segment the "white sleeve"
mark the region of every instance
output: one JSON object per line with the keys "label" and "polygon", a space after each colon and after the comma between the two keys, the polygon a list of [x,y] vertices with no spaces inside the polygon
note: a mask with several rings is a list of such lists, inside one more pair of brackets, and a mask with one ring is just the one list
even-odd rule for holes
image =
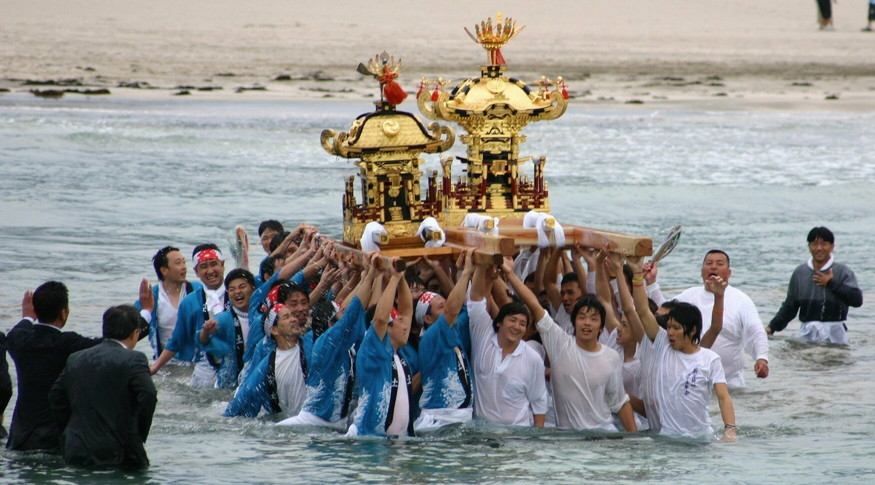
{"label": "white sleeve", "polygon": [[658,307],[662,305],[666,300],[662,293],[658,281],[646,287],[647,297],[652,300]]}
{"label": "white sleeve", "polygon": [[553,320],[547,312],[544,312],[544,316],[541,320],[537,322],[536,326],[541,336],[542,343],[547,354],[552,359],[556,354],[560,348],[564,339],[569,337],[567,333]]}
{"label": "white sleeve", "polygon": [[514,272],[520,279],[524,281],[526,276],[527,276],[526,271],[528,264],[534,253],[528,248],[523,248],[518,255],[514,262],[513,266]]}
{"label": "white sleeve", "polygon": [[476,301],[468,300],[466,304],[468,313],[469,323],[469,330],[472,341],[472,345],[479,346],[489,338],[494,332],[492,325],[492,319],[488,313],[486,299]]}
{"label": "white sleeve", "polygon": [[[548,409],[548,401],[547,390],[545,382],[545,367],[543,361],[539,359],[533,359],[532,363],[529,367],[531,372],[529,385],[527,387],[527,397],[529,401],[532,413],[538,415],[547,413]],[[526,345],[521,342],[520,345]]]}
{"label": "white sleeve", "polygon": [[625,392],[622,373],[624,372],[622,362],[616,369],[606,387],[606,401],[611,410],[614,414],[618,413],[624,404],[630,400],[627,393]]}
{"label": "white sleeve", "polygon": [[742,323],[742,344],[746,352],[756,360],[763,359],[768,361],[768,354],[769,350],[767,334],[765,332],[764,327],[754,303],[748,298],[743,303],[739,309],[739,313]]}
{"label": "white sleeve", "polygon": [[589,271],[587,274],[586,289],[587,293],[592,295],[596,295],[596,271]]}

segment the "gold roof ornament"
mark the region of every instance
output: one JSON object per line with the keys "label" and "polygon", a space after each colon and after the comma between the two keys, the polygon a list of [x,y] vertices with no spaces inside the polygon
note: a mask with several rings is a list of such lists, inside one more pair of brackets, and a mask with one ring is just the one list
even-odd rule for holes
{"label": "gold roof ornament", "polygon": [[525,25],[517,29],[516,25],[516,21],[510,18],[504,18],[502,12],[498,11],[496,15],[496,22],[493,28],[492,18],[482,21],[479,25],[475,25],[476,36],[471,34],[466,26],[464,29],[474,42],[482,45],[487,52],[489,64],[493,66],[501,66],[506,63],[504,58],[501,53],[500,49],[519,33],[525,29]]}
{"label": "gold roof ornament", "polygon": [[419,167],[425,161],[420,158],[421,153],[438,153],[448,150],[456,140],[452,127],[433,122],[426,127],[414,114],[397,110],[394,101],[399,100],[386,89],[393,81],[401,64],[384,52],[368,62],[367,66],[359,63],[358,72],[374,75],[386,97],[375,102],[376,111],[358,116],[353,122],[348,132],[337,132],[328,128],[321,133],[321,145],[329,154],[350,159],[358,159],[360,188],[360,200],[355,196],[355,177],[347,177],[343,201],[344,219],[344,240],[347,244],[357,245],[367,223],[374,221],[384,224],[390,237],[413,236],[421,222],[429,216],[437,216],[440,210],[436,189],[429,190],[423,200],[420,184],[422,173]]}
{"label": "gold roof ornament", "polygon": [[[467,147],[467,158],[458,157],[466,167],[466,176],[452,183],[451,163],[444,163],[442,200],[444,212],[443,220],[450,224],[458,224],[468,212],[481,212],[500,218],[521,218],[530,210],[550,212],[548,188],[543,173],[546,156],[520,158],[519,148],[526,138],[521,132],[528,123],[557,119],[567,110],[567,89],[561,77],[555,82],[542,76],[535,91],[519,79],[504,77],[506,61],[499,50],[526,27],[518,27],[514,19],[506,18],[499,12],[494,23],[490,18],[475,26],[476,35],[465,29],[470,37],[488,51],[488,64],[482,67],[480,77],[467,79],[448,91],[436,83],[434,91],[421,90],[417,97],[417,105],[426,118],[456,122],[468,133],[459,138]],[[523,176],[519,167],[529,160],[533,160],[533,173],[531,178]]]}

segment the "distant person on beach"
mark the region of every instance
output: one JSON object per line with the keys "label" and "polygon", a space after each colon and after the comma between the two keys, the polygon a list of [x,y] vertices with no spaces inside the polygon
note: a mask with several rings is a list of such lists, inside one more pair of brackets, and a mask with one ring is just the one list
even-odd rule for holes
{"label": "distant person on beach", "polygon": [[[769,347],[767,336],[755,305],[749,296],[730,285],[726,287],[724,299],[725,312],[722,329],[711,348],[715,352],[720,356],[725,373],[727,383],[730,389],[745,387],[744,370],[744,351],[755,359],[754,371],[758,378],[765,378],[769,375],[768,356]],[[713,276],[718,276],[727,283],[732,273],[728,253],[718,249],[712,249],[705,255],[701,268],[702,285],[687,289],[675,298],[679,302],[691,303],[699,309],[702,315],[712,315],[714,303],[714,295],[708,287],[707,282]],[[665,300],[656,281],[656,266],[647,271],[648,284],[647,291],[649,296],[657,305],[661,305]],[[711,318],[705,317],[703,321],[703,333],[709,329]]]}
{"label": "distant person on beach", "polygon": [[49,390],[66,365],[68,356],[77,351],[87,349],[100,343],[101,339],[84,337],[74,332],[65,332],[61,330],[65,325],[70,314],[67,288],[62,282],[49,281],[39,286],[34,292],[26,291],[22,303],[22,320],[6,335],[7,351],[14,361],[17,375],[18,395],[10,426],[7,448],[24,451],[30,450],[57,451],[59,447],[61,430],[49,406],[48,397]]}
{"label": "distant person on beach", "polygon": [[150,368],[153,375],[176,355],[182,361],[194,363],[195,367],[189,384],[194,387],[212,387],[216,380],[216,372],[206,360],[204,352],[198,349],[194,340],[204,322],[227,310],[226,292],[224,286],[224,257],[216,245],[207,243],[196,246],[193,251],[192,262],[196,274],[203,283],[203,287],[186,296],[179,305],[177,324],[170,339],[162,352]]}
{"label": "distant person on beach", "polygon": [[148,466],[149,462],[143,445],[148,436],[157,400],[157,392],[150,375],[148,361],[143,353],[133,350],[138,340],[148,332],[148,324],[133,305],[121,305],[108,308],[103,316],[102,334],[105,340],[101,344],[70,355],[65,368],[50,390],[48,396],[50,404],[63,430],[61,448],[65,464],[84,467],[118,467],[124,469],[139,469]]}
{"label": "distant person on beach", "polygon": [[[150,322],[149,340],[153,350],[153,359],[157,359],[164,350],[164,346],[170,339],[176,325],[179,305],[184,297],[202,287],[201,282],[188,282],[186,259],[179,249],[171,246],[166,246],[157,251],[152,260],[154,269],[159,282],[151,287],[151,307],[145,310],[149,313],[141,313],[144,318]],[[138,300],[133,304],[142,311],[144,307],[142,300]],[[145,278],[140,285],[149,285]],[[180,364],[184,362],[175,360],[170,363]]]}
{"label": "distant person on beach", "polygon": [[834,27],[832,19],[832,10],[831,3],[837,3],[837,0],[817,0],[818,9],[819,29],[830,31],[834,30]]}
{"label": "distant person on beach", "polygon": [[868,5],[868,20],[867,24],[864,28],[860,29],[865,32],[869,32],[873,31],[873,25],[875,25],[875,0],[869,0]]}
{"label": "distant person on beach", "polygon": [[811,256],[807,263],[800,265],[794,270],[789,283],[786,298],[778,312],[766,328],[766,332],[770,335],[783,330],[798,313],[801,324],[799,336],[804,340],[823,343],[848,344],[846,321],[849,307],[862,307],[863,296],[856,279],[854,272],[845,265],[834,261],[832,254],[835,247],[833,233],[825,227],[814,227],[807,236],[808,246]]}

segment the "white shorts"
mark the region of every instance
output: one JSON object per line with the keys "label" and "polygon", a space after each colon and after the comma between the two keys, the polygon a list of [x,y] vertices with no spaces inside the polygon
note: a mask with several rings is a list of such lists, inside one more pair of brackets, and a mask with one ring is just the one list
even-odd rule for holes
{"label": "white shorts", "polygon": [[828,343],[844,345],[848,345],[849,341],[846,328],[844,322],[829,322],[811,321],[802,323],[800,329],[799,337],[807,341],[823,343]]}
{"label": "white shorts", "polygon": [[346,419],[341,419],[336,422],[329,422],[307,411],[301,410],[297,416],[291,417],[281,421],[275,424],[282,426],[317,426],[328,427],[333,429],[342,430],[346,429]]}
{"label": "white shorts", "polygon": [[464,408],[462,409],[422,409],[419,417],[414,423],[414,430],[416,433],[432,431],[451,424],[466,423],[472,420],[473,408]]}
{"label": "white shorts", "polygon": [[202,361],[196,363],[189,383],[190,387],[215,387],[217,378],[215,369],[207,362]]}

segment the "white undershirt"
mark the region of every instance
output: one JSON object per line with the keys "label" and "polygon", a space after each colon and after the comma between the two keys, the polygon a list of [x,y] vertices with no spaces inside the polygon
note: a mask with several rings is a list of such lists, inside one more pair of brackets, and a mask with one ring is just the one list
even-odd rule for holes
{"label": "white undershirt", "polygon": [[250,326],[248,313],[239,310],[235,308],[233,308],[241,327],[242,335],[244,343],[244,346],[248,345],[248,339]]}
{"label": "white undershirt", "polygon": [[[177,323],[178,307],[173,305],[164,285],[164,281],[158,282],[158,310],[157,315],[158,325],[159,341],[165,344],[171,339],[173,331]],[[186,285],[182,284],[179,299],[180,302],[186,295]]]}
{"label": "white undershirt", "polygon": [[287,415],[293,416],[299,413],[306,397],[306,386],[300,363],[301,344],[297,344],[294,348],[287,350],[281,350],[277,349],[275,363],[275,374],[277,385],[277,392],[282,412]]}
{"label": "white undershirt", "polygon": [[401,436],[406,435],[409,422],[410,412],[409,399],[407,387],[407,376],[401,363],[398,353],[396,352],[393,358],[398,380],[395,403],[391,424],[386,431],[387,435]]}
{"label": "white undershirt", "polygon": [[224,298],[225,290],[224,286],[220,286],[217,290],[211,290],[205,287],[204,288],[207,308],[211,318],[224,311]]}

